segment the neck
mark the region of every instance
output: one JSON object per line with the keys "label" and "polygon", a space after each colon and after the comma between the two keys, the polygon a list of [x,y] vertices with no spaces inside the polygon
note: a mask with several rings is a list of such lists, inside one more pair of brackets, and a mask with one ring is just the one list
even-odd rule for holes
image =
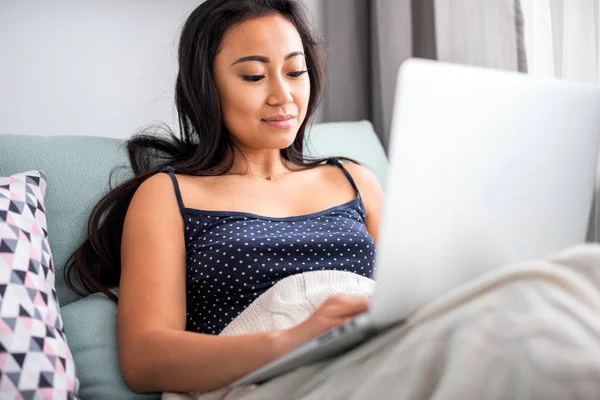
{"label": "neck", "polygon": [[277,175],[287,171],[290,169],[290,163],[283,159],[279,150],[265,150],[253,152],[246,152],[242,153],[236,149],[235,151],[234,162],[229,172],[233,174],[251,174],[267,178],[268,177]]}

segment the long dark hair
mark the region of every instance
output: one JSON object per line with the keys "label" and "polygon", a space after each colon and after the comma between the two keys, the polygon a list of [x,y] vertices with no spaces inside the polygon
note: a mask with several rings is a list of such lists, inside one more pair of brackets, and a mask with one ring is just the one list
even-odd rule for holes
{"label": "long dark hair", "polygon": [[302,40],[311,88],[306,116],[291,146],[281,150],[281,156],[295,165],[314,166],[323,163],[325,159],[307,158],[303,151],[305,130],[318,105],[324,87],[325,56],[323,47],[311,28],[302,4],[294,0],[206,0],[192,12],[183,26],[178,51],[179,70],[175,87],[175,101],[178,114],[179,136],[167,127],[160,136],[156,130],[146,129],[132,137],[126,144],[134,176],[113,189],[100,200],[91,213],[87,230],[88,239],[70,256],[65,269],[65,281],[72,290],[83,296],[93,292],[102,292],[116,302],[118,297],[108,289],[118,286],[121,272],[120,250],[124,220],[130,202],[136,190],[147,179],[169,165],[181,174],[195,176],[222,175],[233,165],[233,158],[229,156],[227,165],[222,164],[227,155],[234,155],[228,131],[224,126],[212,69],[225,31],[231,26],[253,18],[271,14],[280,14],[294,24]]}

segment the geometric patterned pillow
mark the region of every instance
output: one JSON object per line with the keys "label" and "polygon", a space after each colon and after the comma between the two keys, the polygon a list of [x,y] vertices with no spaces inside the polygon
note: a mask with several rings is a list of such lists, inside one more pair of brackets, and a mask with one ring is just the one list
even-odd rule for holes
{"label": "geometric patterned pillow", "polygon": [[0,177],[0,399],[77,399],[79,383],[75,375],[75,364],[66,339],[55,288],[54,267],[48,239],[44,199],[47,183],[44,171],[30,171],[6,177]]}

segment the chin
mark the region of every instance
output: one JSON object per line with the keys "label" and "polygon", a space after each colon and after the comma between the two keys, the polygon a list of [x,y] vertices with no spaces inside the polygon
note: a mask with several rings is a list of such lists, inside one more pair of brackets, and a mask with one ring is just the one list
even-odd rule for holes
{"label": "chin", "polygon": [[292,145],[297,135],[298,131],[298,127],[295,126],[285,131],[281,130],[275,133],[267,131],[260,136],[265,139],[262,140],[266,148],[280,149],[284,149]]}
{"label": "chin", "polygon": [[295,133],[294,135],[290,135],[290,137],[282,138],[281,139],[283,140],[272,141],[272,146],[269,146],[270,148],[277,149],[281,150],[290,147],[293,143],[296,137]]}

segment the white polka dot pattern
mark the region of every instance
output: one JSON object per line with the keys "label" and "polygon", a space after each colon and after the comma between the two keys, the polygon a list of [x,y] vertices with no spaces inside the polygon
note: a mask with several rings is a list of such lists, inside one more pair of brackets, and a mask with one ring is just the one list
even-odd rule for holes
{"label": "white polka dot pattern", "polygon": [[218,334],[255,299],[283,278],[303,272],[321,270],[338,270],[352,272],[368,278],[372,277],[376,246],[365,225],[366,216],[363,202],[359,194],[351,202],[316,213],[302,216],[285,218],[271,218],[247,213],[206,211],[185,208],[187,264],[187,330],[205,333]]}

